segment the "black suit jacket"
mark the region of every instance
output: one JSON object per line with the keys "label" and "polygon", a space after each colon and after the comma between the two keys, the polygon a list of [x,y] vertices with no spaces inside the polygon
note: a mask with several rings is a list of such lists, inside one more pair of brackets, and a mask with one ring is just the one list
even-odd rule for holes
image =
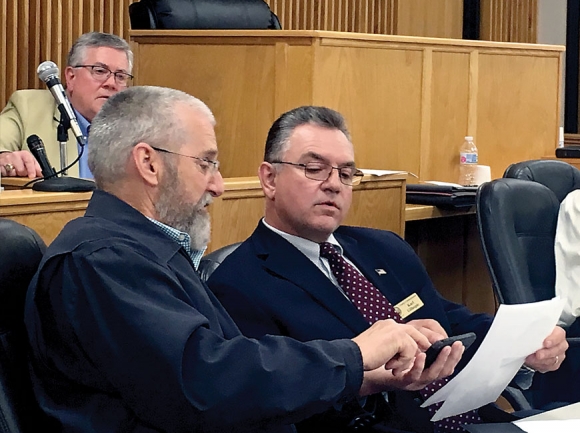
{"label": "black suit jacket", "polygon": [[[258,337],[266,334],[286,335],[304,341],[319,339],[352,338],[363,331],[369,326],[357,309],[311,261],[290,243],[260,222],[254,233],[219,265],[208,281],[210,288],[226,308],[246,336]],[[428,318],[438,321],[450,336],[472,331],[478,335],[477,341],[464,355],[458,369],[463,367],[483,339],[492,321],[489,315],[471,313],[466,307],[446,300],[437,292],[419,258],[408,244],[394,233],[373,229],[342,226],[334,234],[345,254],[372,283],[395,305],[415,292],[425,305],[407,317],[405,321]],[[396,409],[407,413],[406,417],[427,419],[426,411],[418,408],[414,393],[403,392],[393,398],[400,402]]]}

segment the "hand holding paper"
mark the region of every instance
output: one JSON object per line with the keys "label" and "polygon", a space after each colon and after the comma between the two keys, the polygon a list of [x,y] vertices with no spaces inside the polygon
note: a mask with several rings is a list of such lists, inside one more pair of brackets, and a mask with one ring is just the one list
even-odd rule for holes
{"label": "hand holding paper", "polygon": [[546,337],[551,334],[563,309],[564,301],[558,297],[548,301],[526,304],[500,306],[490,329],[479,349],[467,366],[443,388],[426,400],[422,408],[444,400],[445,402],[431,420],[436,421],[474,409],[495,401],[513,378],[528,356],[541,348]]}

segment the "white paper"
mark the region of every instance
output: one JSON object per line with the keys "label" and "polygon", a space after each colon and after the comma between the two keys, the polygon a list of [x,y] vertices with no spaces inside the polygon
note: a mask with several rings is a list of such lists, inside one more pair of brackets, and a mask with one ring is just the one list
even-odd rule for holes
{"label": "white paper", "polygon": [[490,329],[478,350],[466,367],[446,385],[423,403],[422,408],[444,400],[443,406],[433,416],[432,421],[437,421],[450,416],[457,415],[496,401],[522,365],[526,357],[542,347],[544,339],[553,332],[564,305],[564,301],[557,297],[552,300],[526,304],[512,305],[500,305]]}
{"label": "white paper", "polygon": [[436,185],[441,186],[448,186],[460,188],[463,188],[463,186],[459,184],[455,183],[438,181],[425,181],[424,183]]}
{"label": "white paper", "polygon": [[415,174],[405,171],[392,170],[370,169],[361,169],[359,170],[365,174],[365,175],[382,176],[386,176],[398,174],[407,174],[412,176],[417,177]]}
{"label": "white paper", "polygon": [[513,422],[516,426],[523,422],[540,421],[572,420],[580,420],[580,401],[579,403],[575,403],[547,411],[539,413],[535,415]]}
{"label": "white paper", "polygon": [[517,426],[525,432],[530,433],[576,433],[580,432],[580,419],[573,419],[571,420],[556,420],[524,421],[524,420],[516,422]]}

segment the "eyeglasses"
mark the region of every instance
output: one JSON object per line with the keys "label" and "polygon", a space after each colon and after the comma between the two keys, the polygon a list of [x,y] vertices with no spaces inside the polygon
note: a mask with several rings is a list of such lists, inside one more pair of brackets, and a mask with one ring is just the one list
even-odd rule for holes
{"label": "eyeglasses", "polygon": [[150,146],[155,150],[162,152],[194,159],[194,161],[200,168],[202,173],[207,175],[208,174],[213,174],[219,171],[220,162],[216,160],[211,160],[207,158],[202,158],[194,156],[186,155],[175,152],[165,149]]}
{"label": "eyeglasses", "polygon": [[350,166],[342,167],[335,167],[323,162],[295,163],[283,161],[272,161],[272,163],[289,165],[302,168],[304,172],[305,177],[312,180],[325,181],[329,179],[332,173],[332,170],[337,170],[341,183],[348,186],[358,185],[361,181],[364,174],[355,167]]}
{"label": "eyeglasses", "polygon": [[91,74],[94,79],[100,82],[105,82],[113,74],[115,78],[116,83],[121,86],[127,86],[128,82],[133,79],[133,75],[123,72],[118,71],[116,72],[111,71],[108,67],[101,65],[77,65],[72,68],[87,68]]}

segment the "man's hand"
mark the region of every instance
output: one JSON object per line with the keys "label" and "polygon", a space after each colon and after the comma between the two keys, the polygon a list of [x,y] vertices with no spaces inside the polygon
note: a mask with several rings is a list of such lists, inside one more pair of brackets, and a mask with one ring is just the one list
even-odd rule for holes
{"label": "man's hand", "polygon": [[425,361],[425,354],[421,353],[416,356],[413,366],[402,374],[396,375],[391,371],[380,368],[364,373],[363,387],[361,387],[360,395],[366,395],[389,390],[395,389],[415,391],[423,388],[432,382],[452,375],[456,366],[460,360],[464,351],[464,346],[460,342],[456,342],[451,346],[444,347],[441,351],[435,362],[428,369],[424,369]]}
{"label": "man's hand", "polygon": [[371,327],[353,339],[353,340],[360,348],[363,360],[363,367],[365,371],[373,370],[382,367],[393,370],[393,374],[399,374],[412,367],[415,357],[419,353],[419,349],[426,350],[430,344],[427,338],[413,327],[405,324],[398,324],[392,319],[376,321]]}
{"label": "man's hand", "polygon": [[526,358],[525,363],[527,366],[542,373],[557,370],[566,356],[565,353],[568,347],[568,344],[565,338],[566,334],[564,329],[558,326],[557,325],[550,335],[543,341],[543,347]]}
{"label": "man's hand", "polygon": [[416,328],[420,332],[427,337],[430,343],[433,344],[434,342],[448,337],[447,333],[443,328],[436,320],[430,319],[416,319],[405,323]]}
{"label": "man's hand", "polygon": [[41,168],[32,154],[27,151],[16,151],[12,152],[6,152],[0,153],[0,172],[1,176],[12,177],[27,177],[31,179],[42,176]]}

